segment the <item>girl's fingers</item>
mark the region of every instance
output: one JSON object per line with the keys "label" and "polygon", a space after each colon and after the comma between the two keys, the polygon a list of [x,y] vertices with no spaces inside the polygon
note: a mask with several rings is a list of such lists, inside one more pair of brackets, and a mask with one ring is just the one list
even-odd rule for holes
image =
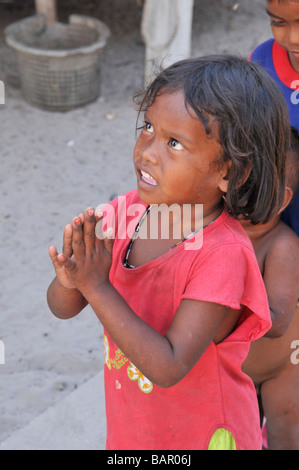
{"label": "girl's fingers", "polygon": [[86,209],[85,215],[84,218],[84,239],[86,254],[87,256],[91,255],[94,250],[95,246],[95,228],[96,222],[95,217],[95,213],[94,209],[90,207],[90,208]]}
{"label": "girl's fingers", "polygon": [[96,228],[95,249],[96,252],[102,254],[106,251],[111,258],[112,258],[113,245],[114,241],[114,231],[112,228],[108,228],[105,232],[102,229],[102,225],[100,220],[97,224]]}
{"label": "girl's fingers", "polygon": [[96,213],[95,218],[95,234],[96,238],[95,241],[96,248],[98,245],[98,240],[103,240],[104,238],[103,234],[102,221],[103,214],[101,212],[99,216],[98,213]]}
{"label": "girl's fingers", "polygon": [[67,257],[71,257],[73,253],[72,243],[73,233],[73,229],[71,224],[69,224],[65,226],[63,238],[63,247],[62,251],[65,256]]}
{"label": "girl's fingers", "polygon": [[110,256],[112,256],[113,245],[114,237],[114,232],[112,228],[111,228],[107,230],[104,235],[105,235],[104,242],[105,249],[106,249]]}
{"label": "girl's fingers", "polygon": [[63,253],[59,254],[58,253],[56,247],[52,246],[50,246],[49,249],[49,255],[51,259],[53,264],[56,271],[60,270],[65,266],[65,262],[68,258]]}
{"label": "girl's fingers", "polygon": [[58,260],[57,255],[58,257],[58,253],[55,246],[50,246],[48,252],[55,269],[60,268],[61,266]]}
{"label": "girl's fingers", "polygon": [[58,254],[56,247],[52,246],[50,246],[49,249],[49,255],[52,261],[56,274],[60,276],[64,266],[63,263],[63,261],[67,259],[65,255],[63,254]]}
{"label": "girl's fingers", "polygon": [[75,261],[67,257],[62,254],[60,254],[59,256],[58,254],[58,259],[62,266],[68,270],[69,271],[74,270],[76,269],[76,265]]}
{"label": "girl's fingers", "polygon": [[84,255],[85,253],[84,239],[83,228],[83,222],[84,218],[85,217],[80,214],[79,216],[74,218],[73,220],[72,229],[72,250],[75,256],[77,256],[76,255],[80,257]]}
{"label": "girl's fingers", "polygon": [[[65,226],[63,241],[63,248],[62,252],[65,258],[71,258],[73,254],[78,259],[84,256],[92,256],[93,252],[103,248],[103,244],[107,251],[112,255],[113,239],[113,233],[108,229],[104,234],[102,230],[102,214],[98,215],[92,207],[85,210],[85,214],[80,214],[73,219],[72,225],[69,224]],[[60,257],[58,261],[62,261]]]}

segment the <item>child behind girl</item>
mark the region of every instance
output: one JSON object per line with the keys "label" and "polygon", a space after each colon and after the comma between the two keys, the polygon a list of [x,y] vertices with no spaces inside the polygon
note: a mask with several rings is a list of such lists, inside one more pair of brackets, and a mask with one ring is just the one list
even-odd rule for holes
{"label": "child behind girl", "polygon": [[[251,60],[264,68],[271,76],[279,86],[285,98],[288,108],[291,125],[299,131],[299,93],[298,89],[299,81],[299,0],[266,0],[266,10],[270,20],[273,37],[260,45],[255,49],[251,55]],[[294,195],[293,199],[281,216],[282,220],[289,226],[299,235],[299,191]]]}
{"label": "child behind girl", "polygon": [[[241,371],[241,366],[248,353],[250,342],[264,335],[271,325],[267,296],[262,278],[250,240],[237,220],[240,215],[257,223],[267,222],[281,207],[284,195],[285,157],[288,145],[289,127],[286,105],[280,92],[270,77],[256,65],[232,56],[212,56],[180,62],[161,72],[145,92],[139,108],[144,115],[142,129],[134,150],[134,165],[137,178],[137,190],[125,195],[126,207],[120,210],[124,200],[119,198],[102,210],[104,231],[110,224],[106,222],[110,213],[114,231],[112,239],[95,236],[98,219],[93,208],[89,208],[65,227],[62,254],[51,245],[49,253],[57,274],[48,290],[48,302],[53,314],[64,319],[74,317],[89,303],[104,327],[106,411],[107,419],[107,450],[128,449],[176,450],[185,449],[261,449],[261,439],[258,407],[254,385],[249,377]],[[187,205],[190,209],[190,234],[182,229],[183,210]],[[202,231],[197,228],[195,215],[198,204],[203,208]],[[181,208],[181,217],[176,219],[168,211],[174,204]],[[168,238],[163,237],[161,220],[166,217],[169,230]],[[133,234],[127,232],[133,223],[136,229]],[[157,236],[150,237],[153,227]]]}
{"label": "child behind girl", "polygon": [[[299,450],[299,370],[297,361],[292,360],[292,344],[299,339],[299,309],[296,305],[299,298],[299,238],[291,229],[280,220],[280,214],[277,214],[272,220],[265,224],[252,225],[248,222],[242,223],[252,241],[264,280],[268,296],[272,321],[272,327],[264,337],[252,343],[249,354],[243,366],[243,370],[251,377],[255,384],[260,402],[261,413],[267,420],[268,450]],[[296,129],[292,129],[291,149],[288,151],[285,200],[282,209],[288,205],[292,197],[299,190],[299,134]]]}

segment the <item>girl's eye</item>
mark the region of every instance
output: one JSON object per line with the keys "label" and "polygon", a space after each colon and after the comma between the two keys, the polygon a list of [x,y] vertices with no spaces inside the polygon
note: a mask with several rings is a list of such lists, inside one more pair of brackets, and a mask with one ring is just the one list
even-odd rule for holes
{"label": "girl's eye", "polygon": [[143,126],[144,130],[145,130],[150,133],[153,133],[153,127],[149,122],[145,122],[144,127]]}
{"label": "girl's eye", "polygon": [[183,145],[175,139],[171,138],[169,142],[169,144],[172,149],[180,151],[184,149]]}
{"label": "girl's eye", "polygon": [[271,20],[270,25],[273,26],[283,26],[286,24],[282,21],[277,21]]}

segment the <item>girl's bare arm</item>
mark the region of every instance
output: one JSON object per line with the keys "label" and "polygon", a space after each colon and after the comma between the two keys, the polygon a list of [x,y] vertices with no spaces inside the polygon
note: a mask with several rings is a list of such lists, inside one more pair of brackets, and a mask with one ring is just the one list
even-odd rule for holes
{"label": "girl's bare arm", "polygon": [[50,309],[54,315],[61,319],[70,319],[78,314],[86,307],[88,303],[81,293],[75,288],[67,288],[62,285],[59,281],[56,276],[50,285],[47,292],[47,298],[48,304]]}
{"label": "girl's bare arm", "polygon": [[[213,340],[221,331],[229,310],[226,306],[222,306],[217,304],[186,299],[183,300],[168,331],[163,336],[137,316],[109,281],[109,274],[112,258],[112,239],[99,240],[95,236],[95,219],[86,212],[84,226],[76,218],[73,223],[73,233],[72,246],[73,258],[57,256],[73,284],[91,306],[101,322],[114,341],[131,362],[151,381],[161,387],[170,387],[180,381],[192,368]],[[76,301],[72,307],[76,312],[80,307],[79,295],[74,293]],[[64,316],[69,310],[69,306],[63,308]],[[236,317],[232,315],[235,321]]]}

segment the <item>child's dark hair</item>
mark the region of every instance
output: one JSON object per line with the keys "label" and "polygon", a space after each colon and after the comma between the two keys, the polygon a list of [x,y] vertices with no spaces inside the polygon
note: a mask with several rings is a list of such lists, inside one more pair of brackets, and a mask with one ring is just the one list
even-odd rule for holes
{"label": "child's dark hair", "polygon": [[218,137],[223,150],[222,161],[231,161],[228,189],[225,197],[228,212],[235,218],[241,216],[255,224],[267,222],[280,208],[284,200],[285,168],[286,153],[289,146],[290,125],[286,103],[278,86],[270,76],[259,66],[245,59],[229,55],[214,55],[205,57],[180,61],[161,72],[148,87],[144,93],[135,98],[140,112],[145,112],[159,94],[183,90],[185,95],[186,107],[194,111],[205,127],[207,134],[211,134],[210,122],[218,122]]}
{"label": "child's dark hair", "polygon": [[[299,1],[299,0],[277,0],[279,4],[280,3],[287,3],[289,1],[293,3],[298,3]],[[272,3],[274,1],[272,0],[267,0],[268,3]]]}
{"label": "child's dark hair", "polygon": [[291,130],[291,140],[290,147],[287,158],[286,179],[286,184],[290,187],[293,192],[294,197],[299,189],[299,133],[297,129],[292,127]]}

